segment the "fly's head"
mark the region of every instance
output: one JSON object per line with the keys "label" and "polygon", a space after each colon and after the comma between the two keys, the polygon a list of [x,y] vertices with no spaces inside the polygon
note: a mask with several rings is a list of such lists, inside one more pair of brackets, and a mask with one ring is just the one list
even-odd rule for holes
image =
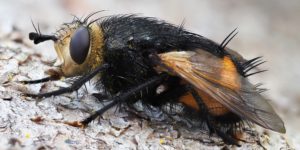
{"label": "fly's head", "polygon": [[80,75],[88,72],[101,65],[103,61],[103,34],[101,29],[97,22],[89,23],[82,22],[78,20],[76,20],[71,23],[65,24],[64,23],[61,27],[55,34],[51,35],[44,35],[40,33],[30,33],[29,38],[34,41],[35,44],[48,40],[54,41],[54,47],[56,51],[57,55],[57,59],[54,65],[56,69],[62,76],[69,77]]}

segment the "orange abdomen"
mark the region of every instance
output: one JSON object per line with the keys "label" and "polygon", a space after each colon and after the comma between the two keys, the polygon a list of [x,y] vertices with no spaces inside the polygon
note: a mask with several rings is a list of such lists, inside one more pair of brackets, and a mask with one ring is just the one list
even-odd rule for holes
{"label": "orange abdomen", "polygon": [[[212,98],[212,97],[205,93],[199,90],[197,90],[197,92],[201,98],[203,102],[206,106],[209,112],[214,116],[221,116],[226,114],[230,112],[227,108],[226,108],[220,103]],[[193,109],[197,111],[200,111],[200,109],[198,105],[196,100],[194,98],[190,92],[189,92],[185,94],[187,95],[182,96],[179,98],[179,102],[180,102],[184,105]]]}

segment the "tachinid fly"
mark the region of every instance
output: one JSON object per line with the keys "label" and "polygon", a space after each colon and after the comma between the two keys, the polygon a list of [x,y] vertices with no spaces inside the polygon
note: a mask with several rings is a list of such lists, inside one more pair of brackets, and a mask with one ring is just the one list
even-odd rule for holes
{"label": "tachinid fly", "polygon": [[[181,114],[192,114],[185,117],[197,119],[208,126],[209,131],[221,137],[225,143],[237,145],[238,144],[234,137],[234,132],[237,123],[248,121],[252,122],[262,127],[281,133],[285,133],[284,123],[261,94],[262,90],[248,81],[247,77],[263,71],[252,72],[263,62],[260,57],[249,60],[245,59],[236,52],[226,47],[235,34],[235,30],[229,34],[223,42],[219,44],[200,35],[187,31],[181,26],[176,26],[154,18],[131,15],[119,15],[102,17],[94,20],[88,19],[99,12],[94,12],[82,20],[76,18],[70,23],[65,23],[54,35],[45,35],[36,30],[38,33],[30,33],[29,37],[36,44],[52,39],[58,57],[54,67],[48,77],[42,79],[22,82],[26,84],[40,83],[67,77],[81,76],[71,86],[47,93],[33,94],[24,94],[34,98],[40,98],[54,96],[78,90],[82,85],[96,76],[100,75],[100,82],[104,88],[111,96],[108,104],[89,117],[81,121],[73,122],[72,126],[85,127],[93,120],[109,109],[117,105],[132,106],[139,101],[144,105],[160,108],[181,106]],[[161,86],[163,90],[158,91]]]}

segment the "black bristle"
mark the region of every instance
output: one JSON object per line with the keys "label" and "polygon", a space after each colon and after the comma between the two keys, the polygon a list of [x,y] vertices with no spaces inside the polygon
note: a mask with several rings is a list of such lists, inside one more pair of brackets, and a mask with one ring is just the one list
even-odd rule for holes
{"label": "black bristle", "polygon": [[261,83],[259,83],[255,85],[254,86],[257,92],[262,93],[268,90],[269,89],[265,88],[260,87],[264,84]]}
{"label": "black bristle", "polygon": [[269,70],[262,70],[248,74],[245,75],[245,77],[247,77],[260,73],[268,71]]}
{"label": "black bristle", "polygon": [[245,67],[244,73],[246,73],[253,69],[266,62],[267,61],[264,61],[260,62],[262,61],[258,61],[254,63],[250,66],[246,68]]}
{"label": "black bristle", "polygon": [[[238,32],[237,32],[232,36],[231,36],[237,29],[236,27],[222,42],[220,45],[220,46],[224,51],[225,48],[232,39],[236,36]],[[229,39],[229,40],[226,39],[230,38]]]}
{"label": "black bristle", "polygon": [[222,46],[222,49],[226,49],[225,48],[229,43],[238,33],[237,31],[226,43]]}
{"label": "black bristle", "polygon": [[94,15],[104,11],[106,10],[101,10],[99,11],[98,11],[91,13],[86,17],[85,18],[83,21],[83,23],[87,23],[90,17],[94,16]]}
{"label": "black bristle", "polygon": [[262,58],[262,56],[261,56],[254,58],[250,60],[249,60],[241,65],[245,68],[246,68],[250,65],[255,61]]}
{"label": "black bristle", "polygon": [[263,61],[261,55],[260,57],[252,58],[254,59],[249,60],[241,65],[242,69],[242,73],[244,77],[248,77],[253,75],[267,71],[268,70],[261,70],[251,73],[248,72],[256,68],[262,64],[266,62],[267,61]]}

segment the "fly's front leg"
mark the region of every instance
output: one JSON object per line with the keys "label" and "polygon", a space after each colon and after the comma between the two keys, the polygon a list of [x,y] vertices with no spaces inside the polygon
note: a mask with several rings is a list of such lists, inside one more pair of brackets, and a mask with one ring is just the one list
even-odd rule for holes
{"label": "fly's front leg", "polygon": [[50,81],[54,81],[59,80],[63,77],[62,73],[60,73],[60,72],[53,69],[50,69],[46,71],[46,74],[50,75],[47,77],[35,80],[29,80],[19,81],[19,83],[26,84],[35,84],[42,83]]}
{"label": "fly's front leg", "polygon": [[46,93],[36,94],[25,93],[22,95],[34,98],[39,98],[55,96],[66,93],[69,93],[77,90],[85,83],[90,80],[103,70],[108,68],[108,66],[107,64],[103,64],[103,65],[97,68],[89,73],[85,75],[84,75],[73,83],[70,87],[62,88],[58,90]]}

